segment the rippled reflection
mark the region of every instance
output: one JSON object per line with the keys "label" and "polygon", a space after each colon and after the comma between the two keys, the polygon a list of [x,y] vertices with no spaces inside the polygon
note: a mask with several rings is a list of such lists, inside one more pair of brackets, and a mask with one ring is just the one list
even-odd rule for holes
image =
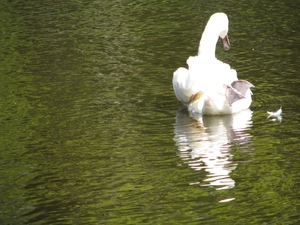
{"label": "rippled reflection", "polygon": [[175,135],[174,139],[178,147],[179,155],[191,168],[197,171],[202,170],[207,172],[206,178],[201,181],[191,184],[199,184],[202,186],[216,186],[217,190],[233,188],[235,184],[234,180],[230,177],[229,173],[237,167],[237,163],[232,161],[233,155],[231,152],[231,145],[236,144],[243,145],[249,142],[252,136],[246,132],[252,124],[251,118],[253,113],[249,110],[232,115],[220,116],[208,116],[204,117],[195,115],[190,116],[185,108],[180,108],[176,114],[176,122],[174,126],[175,131]]}

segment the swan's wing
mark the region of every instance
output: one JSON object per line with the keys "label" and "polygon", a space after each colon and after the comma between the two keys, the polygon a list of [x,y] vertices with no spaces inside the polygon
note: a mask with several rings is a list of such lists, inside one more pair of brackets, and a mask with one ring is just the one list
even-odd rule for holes
{"label": "swan's wing", "polygon": [[238,80],[233,82],[232,82],[231,86],[239,92],[244,96],[245,96],[245,95],[248,90],[249,89],[255,86],[251,83],[245,80]]}
{"label": "swan's wing", "polygon": [[227,86],[226,95],[227,100],[230,105],[239,100],[245,98],[246,92],[252,87],[254,87],[254,85],[247,81],[243,80],[238,80],[233,82],[232,83],[232,84]]}
{"label": "swan's wing", "polygon": [[232,88],[229,86],[228,85],[226,92],[226,97],[228,102],[230,106],[235,102],[241,99],[245,98],[245,97],[237,92]]}

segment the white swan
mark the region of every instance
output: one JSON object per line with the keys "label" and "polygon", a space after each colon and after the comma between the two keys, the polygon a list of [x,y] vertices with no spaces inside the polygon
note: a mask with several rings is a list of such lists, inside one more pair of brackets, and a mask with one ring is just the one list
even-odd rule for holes
{"label": "white swan", "polygon": [[201,37],[197,56],[191,56],[187,61],[188,69],[180,67],[173,73],[173,88],[177,99],[187,106],[190,113],[198,113],[206,115],[212,115],[233,114],[248,108],[251,104],[252,100],[251,96],[252,94],[250,88],[255,86],[244,80],[238,80],[236,71],[227,64],[216,59],[215,54],[216,44],[219,37],[222,39],[223,46],[226,51],[230,48],[230,44],[227,33],[228,33],[228,19],[226,13],[215,13],[210,18]]}

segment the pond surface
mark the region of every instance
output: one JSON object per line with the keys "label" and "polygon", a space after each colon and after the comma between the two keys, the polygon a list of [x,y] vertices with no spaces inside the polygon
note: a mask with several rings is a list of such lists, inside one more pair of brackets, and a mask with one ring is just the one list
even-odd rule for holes
{"label": "pond surface", "polygon": [[[1,1],[0,14],[0,107],[0,168],[1,172],[0,187],[0,224],[223,224],[300,224],[300,130],[300,88],[299,70],[300,38],[299,4],[293,1],[210,1],[153,0],[149,1],[103,0],[92,1]],[[172,86],[172,74],[179,66],[186,66],[186,58],[197,53],[199,38],[210,15],[218,11],[226,12],[230,21],[229,35],[232,45],[230,51],[224,52],[219,42],[216,53],[217,58],[231,65],[238,73],[239,78],[248,80],[255,85],[251,110],[229,116],[192,118],[176,99]],[[283,112],[281,121],[268,119],[266,111],[276,111],[281,105]]]}

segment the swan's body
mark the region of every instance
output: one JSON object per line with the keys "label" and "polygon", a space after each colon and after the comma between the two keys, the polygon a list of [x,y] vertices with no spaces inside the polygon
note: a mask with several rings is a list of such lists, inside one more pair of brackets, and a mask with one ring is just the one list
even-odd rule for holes
{"label": "swan's body", "polygon": [[173,86],[175,94],[178,100],[188,107],[188,110],[193,113],[199,113],[207,115],[211,115],[232,114],[248,108],[252,101],[251,96],[252,94],[250,88],[254,86],[246,81],[238,80],[236,71],[227,64],[216,59],[215,54],[216,43],[217,43],[219,36],[222,40],[223,45],[226,50],[228,50],[230,46],[227,34],[228,30],[228,19],[225,13],[214,13],[211,17],[206,26],[201,38],[197,56],[191,57],[187,60],[188,69],[181,67],[174,72],[173,77]]}

